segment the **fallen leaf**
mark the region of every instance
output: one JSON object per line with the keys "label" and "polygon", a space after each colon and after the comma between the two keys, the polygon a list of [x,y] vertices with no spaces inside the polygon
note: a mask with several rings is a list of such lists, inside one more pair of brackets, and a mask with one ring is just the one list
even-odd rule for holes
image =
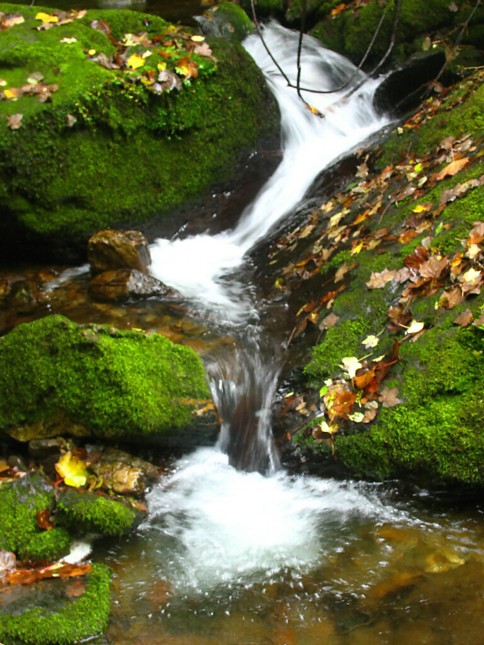
{"label": "fallen leaf", "polygon": [[321,329],[329,329],[335,325],[337,324],[340,319],[341,318],[333,313],[330,313],[321,321],[320,326]]}
{"label": "fallen leaf", "polygon": [[380,272],[372,272],[370,280],[366,282],[366,286],[371,289],[383,288],[387,283],[393,280],[396,274],[396,271],[391,271],[387,269],[384,269]]}
{"label": "fallen leaf", "polygon": [[468,165],[469,161],[469,157],[465,157],[458,160],[453,161],[443,168],[440,172],[436,173],[433,177],[436,181],[440,181],[447,177],[452,176],[456,174],[466,166]]}
{"label": "fallen leaf", "polygon": [[470,325],[473,321],[473,315],[472,310],[468,309],[457,315],[457,317],[453,320],[453,324],[455,324],[465,328],[466,327]]}
{"label": "fallen leaf", "polygon": [[134,70],[144,66],[145,62],[145,58],[144,57],[137,54],[133,54],[127,58],[127,65],[129,68]]}
{"label": "fallen leaf", "polygon": [[406,330],[405,335],[416,334],[423,330],[425,326],[425,323],[414,320],[413,320]]}
{"label": "fallen leaf", "polygon": [[402,403],[401,399],[398,398],[398,387],[391,388],[385,387],[380,392],[378,399],[382,404],[386,408],[393,407]]}
{"label": "fallen leaf", "polygon": [[59,22],[59,18],[57,15],[51,14],[47,14],[43,12],[38,12],[35,17],[36,20],[39,20],[43,22],[41,23],[54,24]]}
{"label": "fallen leaf", "polygon": [[86,485],[88,474],[86,467],[85,462],[75,456],[69,451],[62,455],[58,462],[54,465],[57,472],[63,479],[65,484],[77,488]]}
{"label": "fallen leaf", "polygon": [[13,130],[16,130],[20,128],[22,124],[23,114],[12,114],[7,117],[8,127]]}
{"label": "fallen leaf", "polygon": [[2,29],[6,29],[16,25],[24,23],[26,21],[22,15],[16,14],[7,15],[3,14],[1,18],[0,26],[1,24]]}
{"label": "fallen leaf", "polygon": [[39,528],[43,530],[50,530],[54,528],[54,525],[52,521],[51,515],[51,511],[47,508],[42,511],[36,511],[36,523]]}
{"label": "fallen leaf", "polygon": [[350,378],[354,378],[357,370],[361,369],[362,365],[356,357],[352,356],[353,357],[346,357],[342,358],[341,367],[349,374]]}
{"label": "fallen leaf", "polygon": [[362,342],[363,346],[367,349],[373,348],[377,346],[380,340],[377,336],[373,335],[368,335]]}

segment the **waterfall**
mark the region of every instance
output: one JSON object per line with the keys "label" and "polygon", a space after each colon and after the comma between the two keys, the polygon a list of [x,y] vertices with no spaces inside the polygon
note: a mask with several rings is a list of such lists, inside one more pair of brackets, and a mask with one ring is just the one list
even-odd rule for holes
{"label": "waterfall", "polygon": [[[386,119],[376,114],[372,102],[378,82],[367,78],[343,57],[325,48],[315,39],[304,36],[302,51],[301,94],[323,117],[313,114],[286,80],[295,86],[297,75],[297,54],[299,34],[273,22],[264,28],[264,40],[285,73],[283,77],[257,34],[249,36],[244,44],[263,72],[280,108],[282,139],[282,162],[254,200],[241,215],[236,227],[213,236],[205,234],[175,240],[157,239],[152,247],[152,274],[183,294],[212,321],[229,327],[235,341],[232,353],[210,357],[207,363],[213,395],[223,422],[219,447],[228,454],[230,464],[245,471],[272,472],[277,466],[277,456],[273,447],[270,423],[270,408],[282,362],[276,347],[264,350],[260,340],[259,312],[249,289],[236,275],[250,251],[279,221],[293,212],[318,174],[332,162],[385,125]],[[327,93],[314,93],[309,90],[325,90]],[[332,91],[344,85],[344,90]]]}

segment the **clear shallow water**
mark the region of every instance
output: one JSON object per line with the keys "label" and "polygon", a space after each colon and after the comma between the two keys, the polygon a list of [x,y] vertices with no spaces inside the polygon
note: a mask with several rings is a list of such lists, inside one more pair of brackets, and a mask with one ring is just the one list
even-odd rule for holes
{"label": "clear shallow water", "polygon": [[175,463],[149,495],[150,520],[141,526],[135,539],[111,549],[107,558],[114,570],[114,610],[105,643],[295,644],[400,643],[479,643],[483,604],[484,538],[482,509],[468,508],[457,509],[432,502],[423,490],[409,499],[392,487],[278,473],[270,477],[237,471],[227,464],[227,456],[215,449],[203,449]]}

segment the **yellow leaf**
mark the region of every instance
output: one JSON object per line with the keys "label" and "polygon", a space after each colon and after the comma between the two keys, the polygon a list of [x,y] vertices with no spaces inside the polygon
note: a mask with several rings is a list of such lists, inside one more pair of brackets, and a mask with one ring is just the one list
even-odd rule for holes
{"label": "yellow leaf", "polygon": [[407,335],[411,334],[415,334],[423,330],[425,326],[425,323],[414,320],[413,320],[408,328],[406,329],[405,334]]}
{"label": "yellow leaf", "polygon": [[127,65],[132,69],[137,69],[143,66],[145,62],[145,59],[137,54],[132,54],[127,60]]}
{"label": "yellow leaf", "polygon": [[194,42],[203,42],[205,39],[205,37],[201,35],[195,35],[191,37],[191,40]]}
{"label": "yellow leaf", "polygon": [[62,477],[66,485],[77,488],[86,485],[88,474],[85,463],[77,457],[73,456],[71,452],[66,452],[55,465],[56,470],[60,477]]}
{"label": "yellow leaf", "polygon": [[414,172],[419,173],[423,170],[423,164],[419,162],[414,167]]}
{"label": "yellow leaf", "polygon": [[363,242],[361,242],[352,248],[350,252],[352,256],[355,255],[359,254],[363,248]]}
{"label": "yellow leaf", "polygon": [[96,53],[96,49],[89,49],[88,51],[88,55],[90,56],[94,56]]}
{"label": "yellow leaf", "polygon": [[57,23],[59,20],[58,16],[50,14],[47,14],[43,12],[38,12],[35,17],[36,20],[40,20],[44,23]]}
{"label": "yellow leaf", "polygon": [[429,211],[432,207],[432,204],[419,204],[412,209],[412,212],[417,214]]}
{"label": "yellow leaf", "polygon": [[3,91],[4,97],[8,99],[15,99],[17,98],[17,94],[13,91],[9,89],[7,89]]}
{"label": "yellow leaf", "polygon": [[157,66],[158,71],[162,72],[163,71],[165,70],[167,66],[165,62],[161,62],[163,63],[158,63]]}

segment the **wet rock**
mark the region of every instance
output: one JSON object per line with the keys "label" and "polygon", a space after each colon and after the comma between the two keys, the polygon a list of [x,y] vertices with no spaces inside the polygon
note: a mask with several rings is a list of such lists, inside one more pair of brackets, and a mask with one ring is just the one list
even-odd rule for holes
{"label": "wet rock", "polygon": [[55,437],[51,438],[44,438],[34,439],[29,442],[28,447],[29,455],[35,459],[45,459],[54,456],[60,456],[62,450],[66,445],[66,440],[61,437]]}
{"label": "wet rock", "polygon": [[135,297],[170,296],[175,295],[175,291],[171,289],[155,278],[135,269],[118,269],[104,272],[94,277],[91,281],[89,287],[89,292],[92,298],[98,300],[115,302],[129,299]]}
{"label": "wet rock", "polygon": [[111,229],[106,229],[97,232],[88,240],[88,258],[92,272],[96,274],[116,269],[135,269],[144,273],[148,273],[148,268],[151,263],[151,258],[147,239],[141,232],[134,230],[123,231]]}
{"label": "wet rock", "polygon": [[101,489],[121,494],[140,496],[146,491],[147,487],[158,479],[159,473],[157,468],[149,462],[118,449],[112,448],[99,449],[92,447],[88,452],[89,470],[95,473],[98,479],[97,484]]}
{"label": "wet rock", "polygon": [[38,306],[38,302],[33,292],[32,286],[26,281],[21,281],[13,285],[9,298],[9,305],[20,314],[29,314],[34,312]]}

